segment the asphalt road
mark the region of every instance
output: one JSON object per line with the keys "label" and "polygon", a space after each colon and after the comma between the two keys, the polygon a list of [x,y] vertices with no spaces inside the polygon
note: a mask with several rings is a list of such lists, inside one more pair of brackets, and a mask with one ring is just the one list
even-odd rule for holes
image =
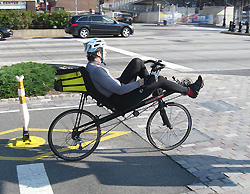
{"label": "asphalt road", "polygon": [[[22,136],[22,130],[12,131],[21,127],[19,121],[13,122],[13,118],[18,119],[19,112],[0,113],[1,128],[0,151],[0,162],[1,166],[0,173],[0,190],[3,194],[19,192],[20,180],[18,181],[19,174],[16,169],[24,164],[29,169],[31,169],[31,164],[43,164],[54,194],[81,193],[148,193],[182,193],[190,191],[184,186],[198,182],[196,178],[168,157],[157,151],[138,135],[130,131],[125,125],[121,124],[112,131],[111,135],[118,131],[128,132],[128,134],[101,141],[96,151],[90,157],[78,162],[67,162],[50,155],[50,149],[47,142],[41,146],[30,149],[15,149],[8,146],[9,140]],[[66,109],[58,108],[50,110],[45,108],[38,110],[30,110],[30,115],[31,119],[29,125],[30,135],[42,138],[47,140],[47,130],[53,118]],[[28,188],[30,179],[35,183],[39,183],[39,179],[35,177],[36,170],[25,176],[24,186]],[[108,113],[101,108],[97,109],[94,105],[86,108],[95,114]],[[108,128],[101,128],[105,131]],[[40,184],[36,184],[35,189]],[[48,193],[46,191],[41,193]]]}
{"label": "asphalt road", "polygon": [[[135,34],[127,38],[107,36],[103,37],[109,46],[108,52],[107,62],[109,69],[121,71],[132,57],[140,57],[144,59],[151,58],[160,59],[167,62],[181,66],[182,67],[170,66],[168,68],[186,72],[186,67],[190,71],[201,71],[214,73],[231,74],[239,74],[249,75],[249,51],[250,47],[249,42],[249,36],[237,36],[219,33],[226,29],[216,28],[201,27],[191,26],[161,26],[142,24],[135,24]],[[58,64],[62,64],[83,65],[87,63],[82,44],[85,40],[79,38],[63,37],[57,37],[55,38],[39,38],[9,39],[0,42],[0,65],[7,65],[19,62],[28,61],[33,61]]]}
{"label": "asphalt road", "polygon": [[[97,150],[89,157],[82,161],[71,163],[62,161],[50,156],[27,162],[24,157],[33,157],[50,151],[47,144],[30,150],[23,150],[10,148],[6,145],[10,139],[21,136],[21,130],[6,134],[8,130],[21,128],[17,112],[4,112],[0,114],[1,126],[0,150],[1,176],[0,189],[1,193],[19,193],[17,166],[25,164],[44,164],[47,175],[54,193],[68,193],[74,191],[74,193],[174,193],[185,193],[190,191],[184,186],[198,182],[193,176],[169,158],[156,151],[150,145],[135,134],[131,133],[101,142]],[[162,59],[168,67],[162,72],[169,76],[171,71],[190,72],[209,72],[210,74],[239,75],[249,76],[249,44],[250,38],[245,36],[236,36],[221,34],[219,28],[206,28],[191,26],[160,26],[139,24],[135,26],[135,34],[127,39],[119,37],[103,37],[109,45],[107,63],[113,74],[118,75],[126,65],[133,57]],[[83,52],[82,39],[67,37],[57,37],[59,38],[9,39],[0,42],[0,66],[26,61],[35,61],[51,64],[84,65],[87,61]],[[33,111],[29,128],[34,129],[31,133],[47,140],[46,130],[53,119],[62,109]],[[129,131],[126,126],[121,125],[114,130]],[[102,109],[92,109],[99,114]],[[43,132],[35,129],[45,129]]]}

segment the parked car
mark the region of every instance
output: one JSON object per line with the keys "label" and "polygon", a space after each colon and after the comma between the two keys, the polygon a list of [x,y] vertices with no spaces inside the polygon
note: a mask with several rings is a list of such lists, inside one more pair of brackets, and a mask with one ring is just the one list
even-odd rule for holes
{"label": "parked car", "polygon": [[119,22],[115,20],[110,17],[103,15],[97,15],[91,14],[93,15],[81,15],[71,16],[68,20],[65,30],[65,32],[72,35],[76,37],[86,38],[91,35],[112,35],[116,36],[121,35],[124,37],[128,37],[134,33],[134,29],[131,25],[124,23]]}
{"label": "parked car", "polygon": [[0,40],[1,40],[5,38],[13,36],[13,31],[11,29],[0,26]]}
{"label": "parked car", "polygon": [[121,14],[119,15],[117,20],[121,22],[126,23],[132,25],[133,21],[133,17],[130,16],[132,15],[126,14]]}

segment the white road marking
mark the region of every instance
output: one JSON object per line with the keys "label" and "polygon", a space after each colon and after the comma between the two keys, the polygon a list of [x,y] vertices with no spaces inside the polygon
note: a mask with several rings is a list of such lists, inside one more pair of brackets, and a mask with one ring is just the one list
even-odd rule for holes
{"label": "white road marking", "polygon": [[[109,46],[106,46],[107,49],[112,51],[116,52],[129,56],[133,57],[137,57],[143,60],[159,60],[152,57],[144,56],[137,53],[131,52],[126,50],[113,47]],[[162,61],[163,64],[166,65],[166,68],[182,71],[193,71],[193,69],[187,67],[172,63],[166,61]],[[84,42],[88,40],[88,39],[86,40],[79,40],[77,41]]]}
{"label": "white road marking", "polygon": [[17,175],[18,177],[20,194],[29,194],[27,193],[36,194],[53,194],[53,191],[46,173],[43,163],[34,163],[36,164],[18,165],[17,168]]}
{"label": "white road marking", "polygon": [[[78,108],[79,106],[80,105],[77,105],[73,106],[69,106],[57,107],[41,108],[32,109],[28,109],[28,111],[37,111],[48,110],[63,109],[74,108]],[[0,110],[0,114],[11,113],[18,112],[20,111],[18,108],[17,110],[1,111]],[[87,104],[83,106],[93,106],[97,104],[94,103],[92,104]]]}
{"label": "white road marking", "polygon": [[[134,58],[135,57],[141,58],[143,60],[150,60],[148,59],[155,60],[159,60],[157,59],[152,57],[146,56],[141,55],[137,53],[128,51],[123,49],[120,49],[115,47],[107,46],[107,49],[115,52],[120,53],[124,55],[129,56]],[[162,61],[162,63],[166,65],[166,68],[187,72],[188,71],[193,71],[193,69],[166,61]],[[14,62],[5,62],[0,63],[0,66],[5,65],[10,65],[21,62],[25,62],[23,61],[16,61]],[[57,63],[55,62],[60,60],[52,60],[46,59],[48,60],[36,61],[33,62],[52,62]],[[13,51],[12,53],[13,55],[13,52],[34,53],[38,51],[31,51],[33,50],[28,51],[24,51]],[[61,50],[60,48],[56,50],[53,50],[53,52],[66,52],[65,50]],[[73,60],[67,59],[70,61],[75,60],[73,61],[82,60],[85,62],[87,60],[83,60],[83,58],[75,59],[76,58],[72,59]],[[83,40],[80,39],[76,41],[78,41],[82,43],[88,40],[89,39]],[[78,49],[72,48],[71,47],[70,51],[78,51]],[[78,63],[72,64],[74,63],[70,63],[73,65],[78,65],[76,66],[82,65]],[[51,52],[51,49],[47,49],[47,50],[43,52]],[[0,55],[4,55],[6,53],[0,53]],[[65,39],[68,41],[72,41],[70,38],[69,40]],[[35,40],[38,41],[43,41],[41,40]],[[59,43],[58,45],[60,45]]]}
{"label": "white road marking", "polygon": [[[107,49],[112,51],[120,53],[126,55],[134,57],[137,57],[143,60],[159,60],[152,57],[145,56],[132,52],[117,48],[109,46],[107,46]],[[183,71],[193,71],[193,69],[179,65],[165,61],[162,61],[163,64],[166,65],[166,68],[178,70]]]}

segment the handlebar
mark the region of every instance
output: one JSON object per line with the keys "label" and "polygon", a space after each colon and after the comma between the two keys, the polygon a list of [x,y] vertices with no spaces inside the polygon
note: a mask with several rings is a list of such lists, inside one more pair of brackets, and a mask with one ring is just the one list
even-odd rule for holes
{"label": "handlebar", "polygon": [[151,72],[155,72],[155,73],[164,68],[165,68],[165,65],[161,63],[163,61],[161,60],[148,60],[144,62],[144,64],[149,63],[154,63],[149,67],[153,68],[151,70]]}
{"label": "handlebar", "polygon": [[[165,66],[166,65],[162,64],[162,60],[148,60],[144,61],[144,64],[149,63],[153,63],[149,66],[152,68],[151,71],[150,76],[146,77],[144,81],[145,85],[148,85],[155,81],[155,77],[158,77],[161,69],[165,68]],[[193,83],[191,79],[189,78],[185,78],[181,80],[181,81],[176,78],[173,75],[173,81],[177,82],[176,83],[186,87],[187,86]]]}

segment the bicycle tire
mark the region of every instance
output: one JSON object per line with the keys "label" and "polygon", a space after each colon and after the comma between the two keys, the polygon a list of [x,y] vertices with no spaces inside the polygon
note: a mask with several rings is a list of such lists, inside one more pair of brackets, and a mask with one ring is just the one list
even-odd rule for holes
{"label": "bicycle tire", "polygon": [[[100,126],[98,125],[91,129],[81,133],[74,140],[72,135],[76,120],[78,114],[80,119],[78,126],[91,122],[96,124],[96,117],[88,111],[77,109],[73,109],[64,112],[57,116],[51,124],[49,130],[48,135],[48,139],[49,145],[53,153],[60,158],[69,161],[77,161],[87,157],[96,149],[100,141],[101,133]],[[79,129],[82,130],[82,128]]]}
{"label": "bicycle tire", "polygon": [[165,104],[163,108],[166,112],[169,121],[172,127],[172,129],[163,124],[163,119],[162,119],[160,114],[161,108],[159,107],[154,110],[151,114],[149,118],[147,123],[146,130],[147,137],[150,143],[156,148],[163,151],[168,151],[176,148],[182,144],[187,138],[189,135],[191,130],[192,122],[191,116],[188,110],[182,105],[177,103],[171,102]]}

